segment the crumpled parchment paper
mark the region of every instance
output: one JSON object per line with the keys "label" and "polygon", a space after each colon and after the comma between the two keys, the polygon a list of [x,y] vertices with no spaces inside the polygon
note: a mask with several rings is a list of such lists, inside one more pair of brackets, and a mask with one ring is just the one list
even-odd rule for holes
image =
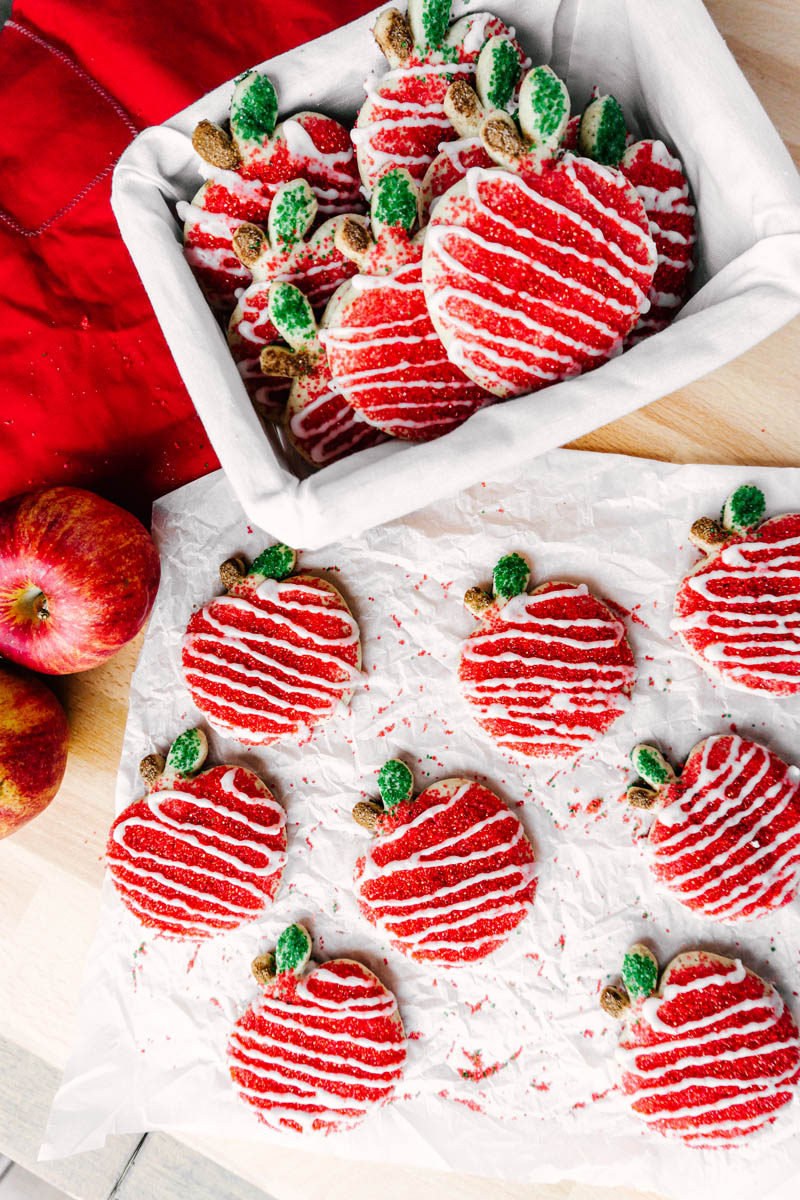
{"label": "crumpled parchment paper", "polygon": [[[142,929],[105,884],[100,924],[85,979],[75,1048],[50,1117],[43,1156],[54,1157],[101,1145],[108,1133],[149,1129],[182,1130],[296,1145],[295,1137],[270,1132],[238,1098],[227,1074],[223,1052],[233,1019],[257,994],[248,963],[295,919],[309,924],[318,959],[342,954],[364,960],[396,993],[409,1039],[406,1078],[395,1103],[372,1114],[358,1130],[324,1139],[311,1148],[348,1157],[400,1162],[531,1181],[576,1180],[633,1186],[674,1196],[736,1197],[758,1185],[762,1197],[779,1196],[800,1171],[800,1103],[784,1110],[772,1132],[738,1152],[690,1150],[643,1131],[612,1090],[617,1027],[598,1008],[599,989],[617,973],[627,945],[644,937],[663,965],[682,948],[702,946],[736,957],[775,982],[798,1017],[799,904],[753,924],[720,927],[691,914],[656,889],[637,845],[648,821],[621,801],[633,744],[654,739],[677,764],[703,735],[737,729],[796,761],[799,702],[759,698],[711,684],[668,631],[678,579],[698,557],[686,534],[697,515],[715,515],[732,488],[748,480],[764,488],[768,515],[798,508],[800,469],[681,466],[611,455],[554,451],[511,475],[319,552],[300,552],[301,568],[325,573],[345,594],[361,626],[365,676],[348,715],[319,728],[308,744],[247,750],[212,733],[210,761],[246,764],[260,772],[288,811],[289,861],[277,902],[262,920],[200,946],[171,942]],[[517,810],[536,849],[540,878],[533,912],[499,952],[476,967],[449,970],[418,966],[391,948],[360,915],[351,888],[352,867],[368,836],[349,816],[357,799],[376,795],[375,772],[389,756],[402,756],[414,770],[417,787],[455,773],[481,778]],[[533,582],[554,578],[582,581],[620,608],[640,671],[631,709],[593,750],[575,763],[516,763],[499,752],[474,724],[454,680],[460,643],[475,623],[460,601],[469,585],[488,583],[495,560],[514,549],[530,557]],[[153,529],[162,554],[163,580],[135,676],[116,795],[116,811],[143,793],[136,764],[199,719],[179,673],[180,639],[191,612],[220,590],[217,565],[236,551],[251,558],[273,539],[250,525],[221,471],[156,503]]]}

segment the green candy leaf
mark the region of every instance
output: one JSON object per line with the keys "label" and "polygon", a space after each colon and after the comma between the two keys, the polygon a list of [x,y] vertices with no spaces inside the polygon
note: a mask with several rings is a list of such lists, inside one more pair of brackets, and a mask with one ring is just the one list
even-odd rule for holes
{"label": "green candy leaf", "polygon": [[503,36],[493,36],[485,44],[478,58],[476,69],[476,89],[483,105],[488,108],[504,111],[512,97],[520,77],[520,66],[518,54],[510,41]]}
{"label": "green candy leaf", "polygon": [[660,752],[655,747],[645,744],[640,744],[633,748],[630,756],[632,764],[640,777],[653,788],[658,790],[666,786],[675,779],[675,774],[672,768]]}
{"label": "green candy leaf", "polygon": [[283,974],[289,972],[299,974],[308,962],[311,954],[312,942],[309,934],[305,927],[299,924],[293,924],[286,928],[279,937],[275,952],[275,965],[277,974]]}
{"label": "green candy leaf", "polygon": [[584,111],[581,120],[578,145],[582,153],[597,162],[604,165],[616,166],[622,158],[626,147],[627,130],[623,111],[617,100],[612,96],[608,95],[597,98],[589,103]]}
{"label": "green candy leaf", "polygon": [[410,799],[413,792],[413,776],[407,765],[396,759],[392,759],[386,762],[378,773],[378,785],[385,811],[390,811],[401,803]]}
{"label": "green candy leaf", "polygon": [[501,558],[496,565],[493,572],[493,582],[494,594],[505,599],[509,599],[525,591],[530,578],[530,568],[526,559],[519,554],[515,552]]}
{"label": "green candy leaf", "polygon": [[199,770],[206,758],[208,750],[207,739],[200,729],[193,728],[186,731],[177,737],[170,748],[166,761],[166,767],[181,775],[190,775]]}
{"label": "green candy leaf", "polygon": [[569,119],[570,109],[569,95],[564,84],[548,66],[537,66],[527,73],[520,90],[519,107],[519,121],[525,137],[537,149],[556,148],[560,142]]}
{"label": "green candy leaf", "polygon": [[253,562],[248,572],[249,576],[258,575],[277,580],[283,580],[292,574],[296,561],[296,554],[294,550],[282,543],[277,543],[264,550]]}
{"label": "green candy leaf", "polygon": [[624,956],[621,973],[624,984],[631,999],[643,999],[652,994],[656,989],[658,976],[658,965],[655,957],[649,949],[638,942]]}
{"label": "green candy leaf", "polygon": [[728,498],[723,506],[721,519],[725,528],[740,533],[744,533],[758,525],[763,519],[766,505],[764,493],[754,485],[745,484],[736,489]]}
{"label": "green candy leaf", "polygon": [[395,168],[383,175],[375,184],[371,204],[371,221],[374,234],[377,240],[381,229],[386,227],[395,228],[400,227],[410,232],[417,219],[417,190],[409,173],[401,168]]}
{"label": "green candy leaf", "polygon": [[291,284],[279,281],[272,285],[269,292],[268,307],[269,318],[282,338],[294,349],[299,349],[307,342],[317,342],[317,326],[313,311],[307,298],[298,288]]}
{"label": "green candy leaf", "polygon": [[238,80],[231,100],[230,122],[233,135],[240,140],[251,140],[262,141],[271,137],[276,124],[278,112],[277,94],[274,87],[268,77],[252,70]]}
{"label": "green candy leaf", "polygon": [[273,248],[277,250],[287,250],[301,241],[313,222],[317,209],[317,201],[307,181],[302,179],[296,179],[278,189],[272,202],[267,219],[269,239]]}
{"label": "green candy leaf", "polygon": [[408,0],[408,18],[416,45],[422,50],[439,48],[443,45],[450,21],[451,0]]}

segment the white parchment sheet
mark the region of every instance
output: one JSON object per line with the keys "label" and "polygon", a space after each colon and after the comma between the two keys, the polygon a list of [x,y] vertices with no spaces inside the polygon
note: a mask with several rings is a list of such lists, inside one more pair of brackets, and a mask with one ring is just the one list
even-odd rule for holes
{"label": "white parchment sheet", "polygon": [[[108,1132],[177,1129],[296,1144],[296,1138],[268,1131],[238,1098],[225,1071],[224,1051],[231,1023],[257,992],[248,964],[292,920],[307,922],[320,958],[344,954],[364,960],[396,993],[409,1039],[406,1077],[399,1098],[351,1133],[324,1138],[314,1148],[340,1156],[408,1163],[532,1181],[572,1179],[632,1186],[677,1196],[742,1197],[758,1182],[761,1197],[787,1196],[800,1171],[800,1103],[789,1107],[767,1137],[738,1152],[691,1150],[643,1131],[611,1091],[617,1028],[598,1008],[599,989],[618,971],[624,951],[635,939],[649,939],[662,965],[681,948],[700,946],[737,956],[774,981],[799,1017],[800,905],[748,926],[719,927],[689,913],[655,889],[636,843],[648,821],[621,801],[630,747],[654,739],[677,763],[702,736],[735,728],[797,761],[799,703],[750,697],[709,682],[668,631],[677,581],[697,556],[686,535],[696,516],[716,514],[729,491],[746,480],[764,488],[769,514],[798,508],[800,469],[679,466],[619,456],[555,451],[502,478],[320,552],[300,554],[301,567],[326,573],[346,595],[361,626],[366,680],[347,715],[318,730],[309,743],[249,751],[212,734],[210,760],[247,764],[261,773],[288,812],[289,862],[277,902],[264,920],[196,948],[145,933],[106,882],[100,923],[86,975],[75,1048],[52,1112],[43,1153],[49,1158],[101,1145]],[[502,949],[483,964],[454,971],[418,966],[388,946],[359,913],[351,888],[352,865],[369,835],[350,819],[351,806],[364,795],[376,795],[374,771],[395,754],[413,766],[418,786],[457,773],[482,779],[517,809],[536,848],[540,879],[533,912]],[[530,556],[534,579],[583,580],[622,611],[640,672],[631,708],[593,752],[574,765],[512,763],[475,726],[454,681],[460,642],[475,624],[460,602],[468,586],[489,582],[495,560],[513,549]],[[273,539],[249,525],[222,472],[178,490],[154,506],[154,532],[162,554],[163,580],[133,683],[116,800],[117,811],[143,792],[136,764],[198,719],[179,672],[179,641],[192,611],[220,590],[217,565],[236,551],[251,558]]]}
{"label": "white parchment sheet", "polygon": [[[514,27],[533,63],[549,63],[568,85],[574,110],[581,111],[595,84],[617,97],[636,136],[661,138],[683,161],[697,210],[698,238],[692,296],[669,328],[592,372],[480,411],[447,436],[428,443],[393,442],[360,452],[309,476],[273,425],[265,437],[220,330],[183,257],[175,203],[190,199],[202,182],[190,136],[199,119],[226,120],[234,81],[229,81],[160,126],[144,131],[122,155],[113,175],[112,207],[184,382],[238,498],[251,519],[292,544],[320,547],[471,486],[491,472],[516,470],[534,455],[564,444],[718,368],[773,332],[800,311],[800,182],[789,155],[700,0],[471,0],[453,4],[453,17],[487,9]],[[261,64],[276,84],[282,115],[310,107],[350,123],[364,98],[364,79],[387,68],[371,33],[379,7],[358,21]]]}

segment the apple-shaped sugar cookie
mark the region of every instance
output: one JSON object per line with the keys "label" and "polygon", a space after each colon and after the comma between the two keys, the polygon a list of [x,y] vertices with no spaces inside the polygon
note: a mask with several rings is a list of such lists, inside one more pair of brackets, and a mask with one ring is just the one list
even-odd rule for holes
{"label": "apple-shaped sugar cookie", "polygon": [[492,399],[450,362],[429,318],[421,283],[421,265],[424,231],[410,235],[417,221],[418,188],[406,170],[396,169],[382,175],[371,195],[371,232],[357,219],[345,219],[336,232],[336,246],[357,265],[360,273],[339,289],[324,313],[320,335],[327,352],[332,381],[349,403],[369,422],[394,437],[419,441],[431,440],[455,428]]}
{"label": "apple-shaped sugar cookie", "polygon": [[[298,179],[279,187],[269,212],[266,232],[254,224],[240,223],[233,236],[233,251],[252,274],[254,282],[240,296],[228,324],[228,342],[249,392],[266,415],[275,415],[275,408],[284,406],[285,386],[272,379],[266,379],[260,369],[259,354],[264,345],[278,339],[279,334],[269,318],[269,294],[272,283],[278,279],[291,282],[307,295],[313,310],[320,312],[341,283],[355,273],[356,267],[335,245],[335,235],[344,218],[332,218],[311,232],[317,210],[317,201],[306,180]],[[348,219],[357,225],[362,218],[352,216]]]}
{"label": "apple-shaped sugar cookie", "polygon": [[275,951],[255,958],[251,969],[263,992],[237,1021],[228,1043],[228,1061],[231,1077],[242,1099],[254,1108],[259,1119],[274,1130],[324,1135],[355,1127],[374,1109],[390,1100],[402,1076],[406,1053],[405,1034],[394,996],[371,971],[355,960],[340,958],[310,967],[311,939],[303,925],[295,924],[285,929],[278,939]]}
{"label": "apple-shaped sugar cookie", "polygon": [[632,762],[643,782],[628,787],[628,801],[655,814],[646,843],[648,864],[655,878],[686,906],[714,919],[728,921],[759,917],[793,900],[800,882],[800,770],[759,744],[727,733],[706,738],[692,749],[679,778],[656,748],[639,744],[631,754]]}
{"label": "apple-shaped sugar cookie", "polygon": [[454,967],[481,960],[501,946],[530,911],[536,888],[534,853],[518,817],[488,788],[470,779],[455,777],[430,785],[414,799],[412,771],[400,761],[392,758],[380,771],[377,780],[383,803],[359,802],[353,810],[354,819],[373,833],[374,840],[366,853],[357,860],[354,879],[360,909],[366,918],[390,939],[393,946],[418,961]]}
{"label": "apple-shaped sugar cookie", "polygon": [[381,77],[366,83],[367,97],[357,117],[352,136],[356,148],[359,168],[366,188],[370,192],[382,174],[397,167],[406,168],[418,182],[444,142],[456,136],[442,105],[449,83],[455,78],[471,78],[484,41],[496,35],[505,36],[514,48],[517,64],[529,65],[511,30],[501,20],[487,13],[471,13],[450,26],[451,0],[409,0],[407,18],[395,7],[380,13],[372,32],[391,69]]}
{"label": "apple-shaped sugar cookie", "polygon": [[66,715],[55,695],[36,676],[15,667],[0,666],[0,839],[14,832],[46,808],[58,791],[66,769],[69,733]]}
{"label": "apple-shaped sugar cookie", "polygon": [[190,204],[179,202],[176,213],[184,223],[184,253],[211,305],[226,317],[233,309],[238,293],[249,285],[253,276],[233,251],[232,238],[242,221],[264,224],[279,186],[297,178],[306,179],[317,199],[319,215],[326,217],[362,209],[357,168],[347,128],[320,113],[304,111],[276,125],[278,110],[277,95],[269,77],[252,70],[238,80],[231,101],[229,132],[205,119],[194,130],[192,142],[208,177]]}
{"label": "apple-shaped sugar cookie", "polygon": [[107,864],[123,904],[145,925],[173,937],[204,939],[262,916],[277,894],[286,859],[286,815],[257,774],[248,769],[223,764],[200,771],[207,754],[207,740],[199,729],[189,729],[176,739],[165,759],[155,753],[143,759],[139,770],[149,789],[149,795],[129,805],[114,821],[108,839]]}
{"label": "apple-shaped sugar cookie", "polygon": [[738,961],[699,949],[680,954],[665,967],[658,985],[658,963],[650,950],[639,942],[626,953],[621,971],[624,987],[608,986],[601,995],[601,1006],[612,1017],[624,1020],[617,1053],[618,1085],[633,1114],[654,1131],[698,1148],[733,1148],[744,1144],[774,1121],[795,1096],[800,1077],[800,1039],[794,1018],[775,989]]}
{"label": "apple-shaped sugar cookie", "polygon": [[626,339],[626,344],[633,344],[667,327],[685,300],[693,267],[692,248],[695,242],[695,208],[690,202],[689,185],[680,160],[672,155],[662,141],[647,139],[629,143],[625,119],[621,107],[612,95],[598,96],[591,100],[581,117],[578,139],[579,153],[602,164],[619,168],[635,187],[643,203],[658,256],[658,262],[649,293],[650,307]]}
{"label": "apple-shaped sugar cookie", "polygon": [[458,674],[464,696],[474,708],[477,722],[501,748],[526,757],[567,758],[587,749],[626,709],[636,676],[633,658],[622,622],[583,584],[549,580],[528,593],[530,566],[521,555],[514,553],[501,557],[493,572],[493,597],[478,588],[470,588],[463,599],[466,606],[482,624],[464,643]]}
{"label": "apple-shaped sugar cookie", "polygon": [[765,505],[764,493],[752,485],[742,485],[726,500],[719,523],[704,516],[693,524],[689,538],[707,556],[685,577],[676,595],[672,625],[690,654],[708,675],[740,690],[782,696],[800,692],[800,513],[790,513],[763,520]]}
{"label": "apple-shaped sugar cookie", "polygon": [[296,558],[294,550],[277,543],[258,556],[249,568],[241,557],[225,561],[219,571],[228,594],[215,598],[192,615],[183,643],[182,662],[184,675],[193,700],[216,730],[247,745],[267,745],[280,739],[308,737],[314,726],[346,708],[361,673],[361,651],[358,627],[342,596],[332,584],[317,576],[303,573],[293,574]]}
{"label": "apple-shaped sugar cookie", "polygon": [[385,435],[362,418],[333,385],[325,351],[319,339],[317,325],[309,299],[291,283],[276,281],[269,289],[267,318],[287,345],[266,345],[260,352],[260,369],[266,376],[291,379],[284,421],[287,437],[301,456],[314,466],[321,467],[356,452],[387,440]]}
{"label": "apple-shaped sugar cookie", "polygon": [[566,86],[544,65],[527,73],[520,89],[518,120],[522,133],[509,113],[495,112],[482,119],[479,136],[496,167],[474,167],[436,203],[427,229],[422,268],[423,284],[430,315],[452,361],[482,387],[500,397],[519,395],[596,367],[620,349],[622,340],[649,306],[648,295],[656,267],[656,253],[641,198],[621,173],[559,149],[570,111]]}
{"label": "apple-shaped sugar cookie", "polygon": [[0,655],[44,674],[63,674],[92,669],[119,651],[143,627],[154,602],[161,574],[157,549],[143,525],[130,513],[99,496],[77,487],[44,487],[0,503]]}

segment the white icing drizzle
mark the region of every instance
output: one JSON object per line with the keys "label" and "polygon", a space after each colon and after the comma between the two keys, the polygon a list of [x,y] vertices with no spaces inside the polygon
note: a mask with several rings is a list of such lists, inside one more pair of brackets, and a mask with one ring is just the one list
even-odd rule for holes
{"label": "white icing drizzle", "polygon": [[[621,662],[602,663],[577,657],[568,651],[612,650],[624,644],[624,625],[612,618],[554,618],[536,615],[539,605],[590,595],[585,585],[561,584],[545,592],[515,596],[500,609],[500,627],[494,622],[469,637],[462,652],[461,685],[467,700],[477,708],[477,720],[501,747],[523,754],[535,754],[540,746],[559,756],[573,756],[603,732],[588,717],[592,714],[607,714],[612,719],[626,708],[636,669]],[[596,631],[599,636],[583,639],[568,636],[568,630]],[[499,650],[499,646],[508,641],[523,644],[522,650]],[[470,677],[473,664],[486,672],[480,680]],[[561,656],[540,653],[536,646],[553,647]],[[491,727],[498,720],[511,727],[500,732]],[[548,675],[547,671],[567,672],[566,679]],[[515,672],[503,671],[504,664],[514,664]],[[557,719],[569,715],[570,721]]]}
{"label": "white icing drizzle", "polygon": [[[678,1022],[662,1015],[666,1005],[690,992],[700,992],[706,1009],[705,994],[719,988],[739,988],[748,976],[740,960],[736,959],[732,970],[721,970],[684,983],[667,983],[660,996],[649,997],[635,1012],[634,1021],[645,1021],[655,1033],[665,1035],[649,1045],[634,1045],[622,1039],[618,1053],[624,1088],[635,1115],[661,1132],[680,1136],[693,1144],[734,1145],[774,1120],[778,1107],[789,1100],[800,1070],[800,1040],[795,1029],[779,1040],[764,1035],[775,1029],[785,1013],[782,998],[766,983],[762,996],[726,999],[717,998],[708,1014]],[[783,1054],[793,1051],[791,1067],[754,1076],[747,1060]],[[704,1093],[674,1108],[669,1102],[696,1088]],[[751,1111],[738,1119],[728,1117],[733,1110],[747,1105]],[[726,1068],[718,1074],[707,1074],[702,1070],[713,1064]],[[739,1019],[746,1013],[758,1014],[757,1019],[743,1022]],[[672,1061],[674,1053],[686,1050],[691,1052]],[[751,1108],[760,1101],[766,1102],[759,1112]],[[719,1092],[733,1089],[737,1094],[720,1096]],[[719,1046],[725,1040],[733,1043],[732,1048]],[[646,1111],[639,1103],[648,1102]]]}
{"label": "white icing drizzle", "polygon": [[240,1020],[231,1037],[227,1051],[235,1085],[244,1098],[254,1104],[262,1120],[275,1129],[299,1126],[304,1131],[351,1127],[363,1118],[371,1106],[388,1101],[401,1075],[405,1056],[405,1043],[394,997],[373,976],[354,974],[351,963],[340,963],[349,974],[339,974],[335,962],[318,968],[297,984],[296,994],[287,999],[269,991],[254,1003],[250,1029]]}
{"label": "white icing drizzle", "polygon": [[[700,901],[692,905],[711,917],[725,921],[763,916],[765,896],[770,892],[769,909],[792,897],[800,879],[800,790],[795,771],[786,767],[768,788],[761,783],[779,761],[763,748],[733,735],[723,735],[706,739],[698,762],[693,765],[698,777],[684,790],[679,783],[671,785],[672,799],[659,811],[647,843],[655,875],[682,901]],[[794,820],[788,829],[778,832],[775,826],[785,822],[787,810],[794,810]],[[724,745],[722,761],[712,768],[710,762]],[[674,831],[667,839],[659,836],[664,826]],[[743,782],[746,770],[754,768],[748,782]]]}
{"label": "white icing drizzle", "polygon": [[[487,921],[493,923],[511,915],[520,920],[531,905],[530,886],[537,872],[533,861],[517,863],[510,856],[526,839],[520,822],[505,805],[466,826],[462,831],[438,839],[416,851],[403,848],[410,834],[413,840],[428,824],[447,813],[457,819],[460,802],[478,786],[468,781],[441,802],[431,805],[387,834],[380,834],[355,874],[361,903],[371,919],[398,947],[445,960],[465,948],[493,948],[507,937],[509,930],[479,931],[475,927]],[[456,883],[433,887],[425,876],[426,870],[459,869]],[[401,877],[403,889],[412,893],[404,896],[375,895],[371,883],[388,884],[389,889]],[[513,826],[511,833],[494,833],[495,825]],[[480,865],[497,857],[500,861],[486,871]],[[386,859],[386,847],[394,848],[394,856]],[[468,897],[467,893],[477,886],[480,894]]]}
{"label": "white icing drizzle", "polygon": [[[114,823],[110,839],[124,851],[124,857],[110,857],[109,866],[128,907],[140,918],[157,919],[159,910],[166,908],[165,923],[176,925],[200,938],[258,916],[269,901],[272,877],[281,873],[285,865],[285,811],[267,792],[251,798],[234,784],[237,768],[230,768],[220,780],[223,802],[180,789],[156,789],[145,799],[150,815],[133,814]],[[129,831],[147,829],[169,840],[168,847],[177,843],[199,851],[203,857],[201,863],[188,863],[171,853],[159,853],[151,847],[136,849],[128,837]],[[167,810],[176,801],[240,825],[240,832],[233,834],[214,828],[214,824],[171,815]],[[216,881],[250,895],[252,902],[245,905],[219,893],[208,881]],[[258,831],[279,841],[280,847],[271,847],[247,834]],[[262,861],[255,866],[239,852],[244,848],[256,852]],[[233,800],[250,810],[243,814],[223,801]],[[267,810],[272,817],[267,824],[255,809]],[[192,876],[192,883],[175,878],[176,871]],[[214,862],[233,868],[233,873],[209,865]]]}
{"label": "white icing drizzle", "polygon": [[[800,534],[775,541],[747,541],[726,546],[696,573],[685,577],[678,603],[684,610],[694,603],[692,593],[704,604],[673,618],[671,625],[691,651],[712,664],[731,680],[754,689],[773,689],[776,682],[792,682],[800,689]],[[692,633],[712,634],[713,639],[701,648],[695,645]],[[793,586],[780,591],[770,591],[770,584],[779,580],[793,580]],[[794,674],[779,668],[795,663],[799,670]],[[747,588],[757,581],[759,589],[755,594]]]}
{"label": "white icing drizzle", "polygon": [[[255,599],[265,601],[269,609],[240,596],[219,596],[202,610],[202,619],[209,631],[188,630],[183,646],[184,673],[195,701],[214,728],[249,743],[266,744],[283,735],[304,736],[309,727],[341,710],[362,672],[348,661],[346,651],[360,642],[355,620],[326,588],[291,579],[284,581],[264,580],[255,591]],[[300,613],[310,616],[323,615],[338,622],[341,632],[331,636],[309,629],[292,617]],[[250,629],[236,623],[234,613],[252,619]],[[247,719],[242,721],[231,719],[230,712]],[[252,661],[242,664],[241,655]],[[331,603],[319,602],[330,596]]]}

